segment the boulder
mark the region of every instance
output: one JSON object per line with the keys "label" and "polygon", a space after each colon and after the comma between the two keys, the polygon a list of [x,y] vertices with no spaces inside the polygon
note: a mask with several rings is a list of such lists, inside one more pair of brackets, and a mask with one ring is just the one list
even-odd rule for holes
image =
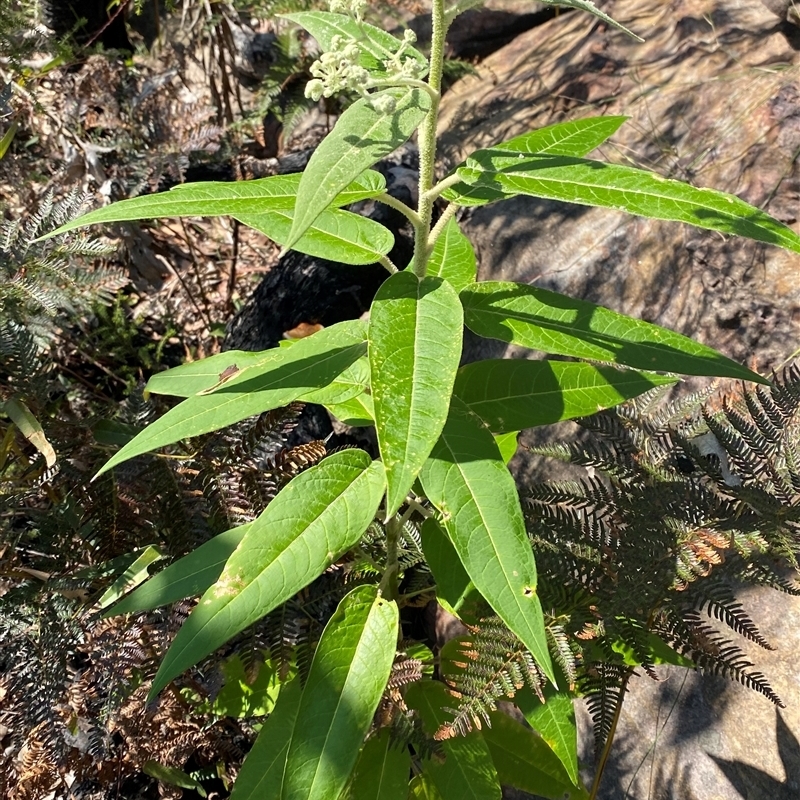
{"label": "boulder", "polygon": [[[442,101],[441,152],[443,167],[452,167],[472,151],[547,124],[599,114],[627,114],[631,119],[591,157],[643,167],[698,185],[732,192],[790,225],[796,225],[800,210],[800,90],[798,82],[800,36],[758,1],[726,0],[617,0],[604,3],[602,9],[647,39],[642,45],[586,14],[567,13],[518,37],[454,86]],[[478,253],[481,278],[524,281],[584,298],[691,335],[738,360],[752,361],[760,371],[778,364],[797,348],[800,329],[800,283],[797,279],[798,256],[776,248],[668,222],[644,220],[616,212],[525,198],[517,198],[467,211],[462,222]]]}
{"label": "boulder", "polygon": [[[441,126],[441,167],[448,170],[472,151],[548,124],[600,114],[626,114],[631,120],[591,157],[647,168],[698,185],[732,192],[798,230],[800,214],[800,88],[800,34],[757,0],[606,0],[601,9],[646,39],[642,45],[586,14],[568,13],[525,33],[487,59],[443,98]],[[617,212],[523,198],[467,210],[460,221],[478,252],[480,278],[524,281],[589,300],[688,334],[761,371],[777,366],[800,346],[800,255],[678,224],[638,219]],[[763,697],[723,678],[700,676],[678,669],[660,669],[661,683],[644,676],[632,680],[598,798],[640,800],[770,800],[800,796],[800,666],[797,661],[800,600],[765,589],[751,589],[740,598],[776,649],[772,653],[742,645],[788,706],[780,712]],[[593,771],[593,744],[586,713],[581,710],[581,753],[589,777]],[[494,356],[508,348],[496,342]]]}

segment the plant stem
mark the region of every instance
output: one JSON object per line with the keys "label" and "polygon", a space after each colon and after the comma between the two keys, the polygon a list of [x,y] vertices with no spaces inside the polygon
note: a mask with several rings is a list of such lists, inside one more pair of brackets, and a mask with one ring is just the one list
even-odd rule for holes
{"label": "plant stem", "polygon": [[396,600],[398,596],[398,588],[397,575],[399,567],[398,546],[402,524],[396,514],[386,521],[386,538],[387,558],[386,567],[379,586],[379,593],[384,597],[391,600]]}
{"label": "plant stem", "polygon": [[444,0],[432,0],[432,38],[428,84],[433,91],[431,106],[419,130],[418,142],[420,157],[419,198],[418,209],[419,223],[415,225],[415,245],[412,266],[414,272],[420,279],[425,276],[428,253],[428,237],[430,232],[434,198],[429,196],[429,191],[433,185],[435,164],[436,144],[436,131],[442,79],[444,45],[448,24],[445,13]]}
{"label": "plant stem", "polygon": [[438,221],[431,231],[429,237],[428,247],[429,255],[437,241],[449,220],[454,216],[459,207],[454,204],[449,204],[445,209]]}
{"label": "plant stem", "polygon": [[408,206],[400,200],[384,192],[376,197],[375,199],[396,210],[403,214],[415,227],[420,223],[420,218],[416,211]]}

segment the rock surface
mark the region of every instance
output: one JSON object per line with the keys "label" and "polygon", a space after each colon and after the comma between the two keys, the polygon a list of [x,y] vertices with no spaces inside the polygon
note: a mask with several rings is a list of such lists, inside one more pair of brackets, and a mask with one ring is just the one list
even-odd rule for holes
{"label": "rock surface", "polygon": [[[548,124],[598,114],[627,114],[632,119],[592,157],[645,167],[698,185],[730,191],[792,226],[800,215],[800,168],[796,162],[800,141],[800,39],[794,27],[779,22],[762,3],[731,0],[615,0],[602,8],[648,40],[642,45],[584,14],[568,13],[522,35],[478,66],[478,76],[467,76],[443,99],[442,158],[450,167],[473,150]],[[689,334],[742,361],[754,358],[760,371],[779,363],[798,346],[800,327],[800,286],[797,254],[672,223],[643,220],[615,212],[518,197],[467,212],[464,228],[478,250],[482,278],[520,280],[582,297]]]}
{"label": "rock surface", "polygon": [[[641,45],[583,14],[566,14],[515,39],[453,88],[443,101],[442,160],[449,168],[473,150],[551,123],[598,114],[627,114],[632,119],[593,157],[643,167],[696,184],[732,192],[797,229],[800,215],[800,38],[795,27],[779,20],[757,0],[607,0],[601,8],[648,40]],[[576,296],[679,330],[763,371],[779,364],[800,347],[800,256],[749,241],[730,239],[677,224],[644,220],[608,211],[521,198],[468,211],[461,221],[478,252],[481,278],[529,282]],[[777,800],[800,797],[800,610],[800,599],[765,590],[750,590],[741,598],[776,650],[752,652],[752,661],[764,672],[788,707],[779,713],[764,697],[721,678],[702,677],[678,669],[665,671],[662,684],[643,676],[632,682],[599,796],[608,800]],[[582,756],[592,774],[593,749],[587,716],[582,714]]]}

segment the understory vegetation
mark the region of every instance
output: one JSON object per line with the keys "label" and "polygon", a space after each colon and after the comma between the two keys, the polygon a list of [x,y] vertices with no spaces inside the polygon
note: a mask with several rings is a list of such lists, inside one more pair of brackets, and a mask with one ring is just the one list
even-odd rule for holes
{"label": "understory vegetation", "polygon": [[[0,21],[0,161],[4,217],[0,239],[0,794],[11,798],[289,797],[499,799],[502,786],[545,797],[595,798],[630,678],[667,664],[730,678],[781,708],[785,702],[740,643],[772,649],[737,594],[753,584],[800,596],[800,368],[764,377],[685,337],[595,306],[524,285],[476,280],[476,255],[457,223],[459,209],[524,194],[603,205],[749,237],[800,253],[798,234],[736,198],[585,158],[625,122],[618,116],[558,124],[476,152],[449,176],[434,174],[436,108],[446,85],[473,65],[443,58],[445,28],[473,2],[434,3],[431,56],[406,25],[419,10],[414,3],[378,3],[250,2],[100,4],[100,21],[44,13],[21,0]],[[289,247],[311,258],[386,268],[368,318],[323,326],[306,319],[275,348],[257,353],[226,348],[226,327]],[[569,419],[578,423],[578,437],[558,430],[530,455],[568,464],[574,479],[516,484],[508,469],[521,430]],[[419,146],[420,202],[412,207],[388,193],[379,163],[414,135]],[[460,363],[464,324],[474,332],[558,357]],[[399,212],[414,235],[409,263],[393,263],[395,234],[346,208],[367,200]],[[574,707],[579,701],[592,713],[598,767],[587,785],[581,778]],[[721,377],[726,383],[674,399],[676,374]],[[558,5],[611,20],[590,2],[563,0]],[[645,199],[630,201],[631,180]]]}

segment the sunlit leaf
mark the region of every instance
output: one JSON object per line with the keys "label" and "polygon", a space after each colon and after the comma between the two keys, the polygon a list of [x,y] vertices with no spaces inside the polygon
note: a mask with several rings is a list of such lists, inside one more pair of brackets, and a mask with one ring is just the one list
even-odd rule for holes
{"label": "sunlit leaf", "polygon": [[[359,99],[343,112],[333,129],[317,148],[303,173],[297,192],[296,211],[288,241],[283,245],[288,249],[295,245],[324,210],[332,203],[336,196],[365,170],[404,143],[416,129],[431,107],[431,97],[423,90],[414,88],[388,89],[370,97]],[[396,105],[394,112],[389,114],[376,110],[372,104],[377,95],[394,98]]]}
{"label": "sunlit leaf", "polygon": [[451,218],[437,239],[428,261],[427,270],[427,275],[440,277],[445,279],[458,291],[475,281],[477,268],[475,252],[469,240],[461,231],[455,219]]}
{"label": "sunlit leaf", "polygon": [[568,121],[547,126],[534,130],[493,146],[492,149],[527,154],[534,153],[583,157],[600,145],[613,135],[628,118],[624,116],[601,116]]}
{"label": "sunlit leaf", "polygon": [[394,274],[380,288],[372,304],[369,327],[369,355],[377,434],[387,478],[387,515],[394,513],[402,503],[443,428],[461,351],[463,331],[463,316],[460,302],[453,288],[440,278],[426,278],[421,281],[410,271]]}
{"label": "sunlit leaf", "polygon": [[[249,181],[221,182],[201,182],[182,184],[166,192],[127,199],[87,213],[65,224],[41,238],[45,239],[73,229],[93,224],[171,217],[233,215],[262,212],[275,209],[292,210],[302,176],[298,174],[273,176]],[[369,170],[355,177],[329,205],[342,206],[380,195],[385,189],[385,179],[379,173]]]}
{"label": "sunlit leaf", "polygon": [[541,602],[537,593],[537,577],[534,557],[526,531],[514,480],[503,461],[493,437],[478,418],[457,399],[453,398],[448,419],[440,438],[420,474],[420,480],[428,498],[443,515],[445,529],[467,573],[477,589],[506,624],[530,651],[546,675],[554,682],[554,676],[547,645]]}
{"label": "sunlit leaf", "polygon": [[130,562],[123,572],[119,575],[98,600],[98,607],[103,609],[115,602],[124,594],[140,584],[148,577],[148,567],[165,556],[160,549],[152,545],[148,546],[133,554]]}
{"label": "sunlit leaf", "polygon": [[546,702],[542,703],[526,685],[515,696],[514,701],[528,722],[560,760],[569,778],[577,786],[579,782],[577,747],[577,729],[572,697],[565,691],[556,691],[550,687],[545,687],[545,696]]}
{"label": "sunlit leaf", "polygon": [[200,595],[216,582],[226,563],[249,528],[251,523],[247,523],[219,534],[168,566],[133,591],[105,613],[105,617],[145,611],[186,598]]}
{"label": "sunlit leaf", "polygon": [[[306,232],[293,246],[294,250],[308,255],[346,264],[362,265],[377,262],[393,248],[394,236],[386,227],[368,218],[340,209],[327,209],[320,214]],[[245,225],[259,231],[282,246],[288,241],[295,211],[279,209],[255,214],[238,214],[234,217]]]}
{"label": "sunlit leaf", "polygon": [[459,370],[453,393],[458,397],[496,433],[511,432],[591,414],[637,396],[657,386],[675,382],[676,378],[580,363],[544,360],[534,361],[523,359],[490,359],[466,365]]}
{"label": "sunlit leaf", "polygon": [[385,487],[382,465],[360,450],[346,450],[332,455],[293,478],[250,526],[236,549],[227,562],[218,581],[205,593],[177,634],[155,677],[150,695],[156,695],[168,682],[292,596],[321,574],[330,564],[358,540],[374,517]]}
{"label": "sunlit leaf", "polygon": [[[365,353],[365,323],[355,320],[340,323],[323,329],[288,348],[274,348],[260,353],[256,359],[240,360],[243,366],[239,370],[239,355],[217,359],[210,368],[204,361],[184,365],[159,375],[158,385],[161,392],[181,394],[189,389],[195,391],[201,380],[211,383],[210,388],[191,396],[147,427],[104,465],[99,474],[130,458],[186,438],[213,431],[259,413],[289,404],[305,393],[326,386]],[[224,374],[235,366],[233,377],[223,380]],[[222,364],[226,365],[223,372],[214,372]]]}
{"label": "sunlit leaf", "polygon": [[533,286],[508,282],[486,281],[468,287],[460,293],[467,326],[477,334],[545,352],[625,365],[637,369],[735,378],[765,383],[763,378],[712,349],[679,334],[656,325],[638,320],[597,305]]}
{"label": "sunlit leaf", "polygon": [[560,155],[511,153],[500,149],[476,150],[457,171],[463,182],[445,191],[445,198],[463,205],[478,204],[507,197],[522,195],[619,210],[644,217],[682,222],[703,228],[757,240],[800,252],[800,236],[785,225],[733,195],[711,189],[700,188],[636,168]]}
{"label": "sunlit leaf", "polygon": [[274,709],[262,727],[254,744],[244,761],[231,794],[231,800],[282,800],[283,784],[285,771],[286,759],[300,704],[302,691],[299,677],[295,677],[282,686]]}
{"label": "sunlit leaf", "polygon": [[336,800],[347,782],[388,680],[396,650],[399,616],[396,603],[378,596],[376,586],[360,586],[345,597],[326,626],[314,656],[301,701],[287,758],[282,800]]}

